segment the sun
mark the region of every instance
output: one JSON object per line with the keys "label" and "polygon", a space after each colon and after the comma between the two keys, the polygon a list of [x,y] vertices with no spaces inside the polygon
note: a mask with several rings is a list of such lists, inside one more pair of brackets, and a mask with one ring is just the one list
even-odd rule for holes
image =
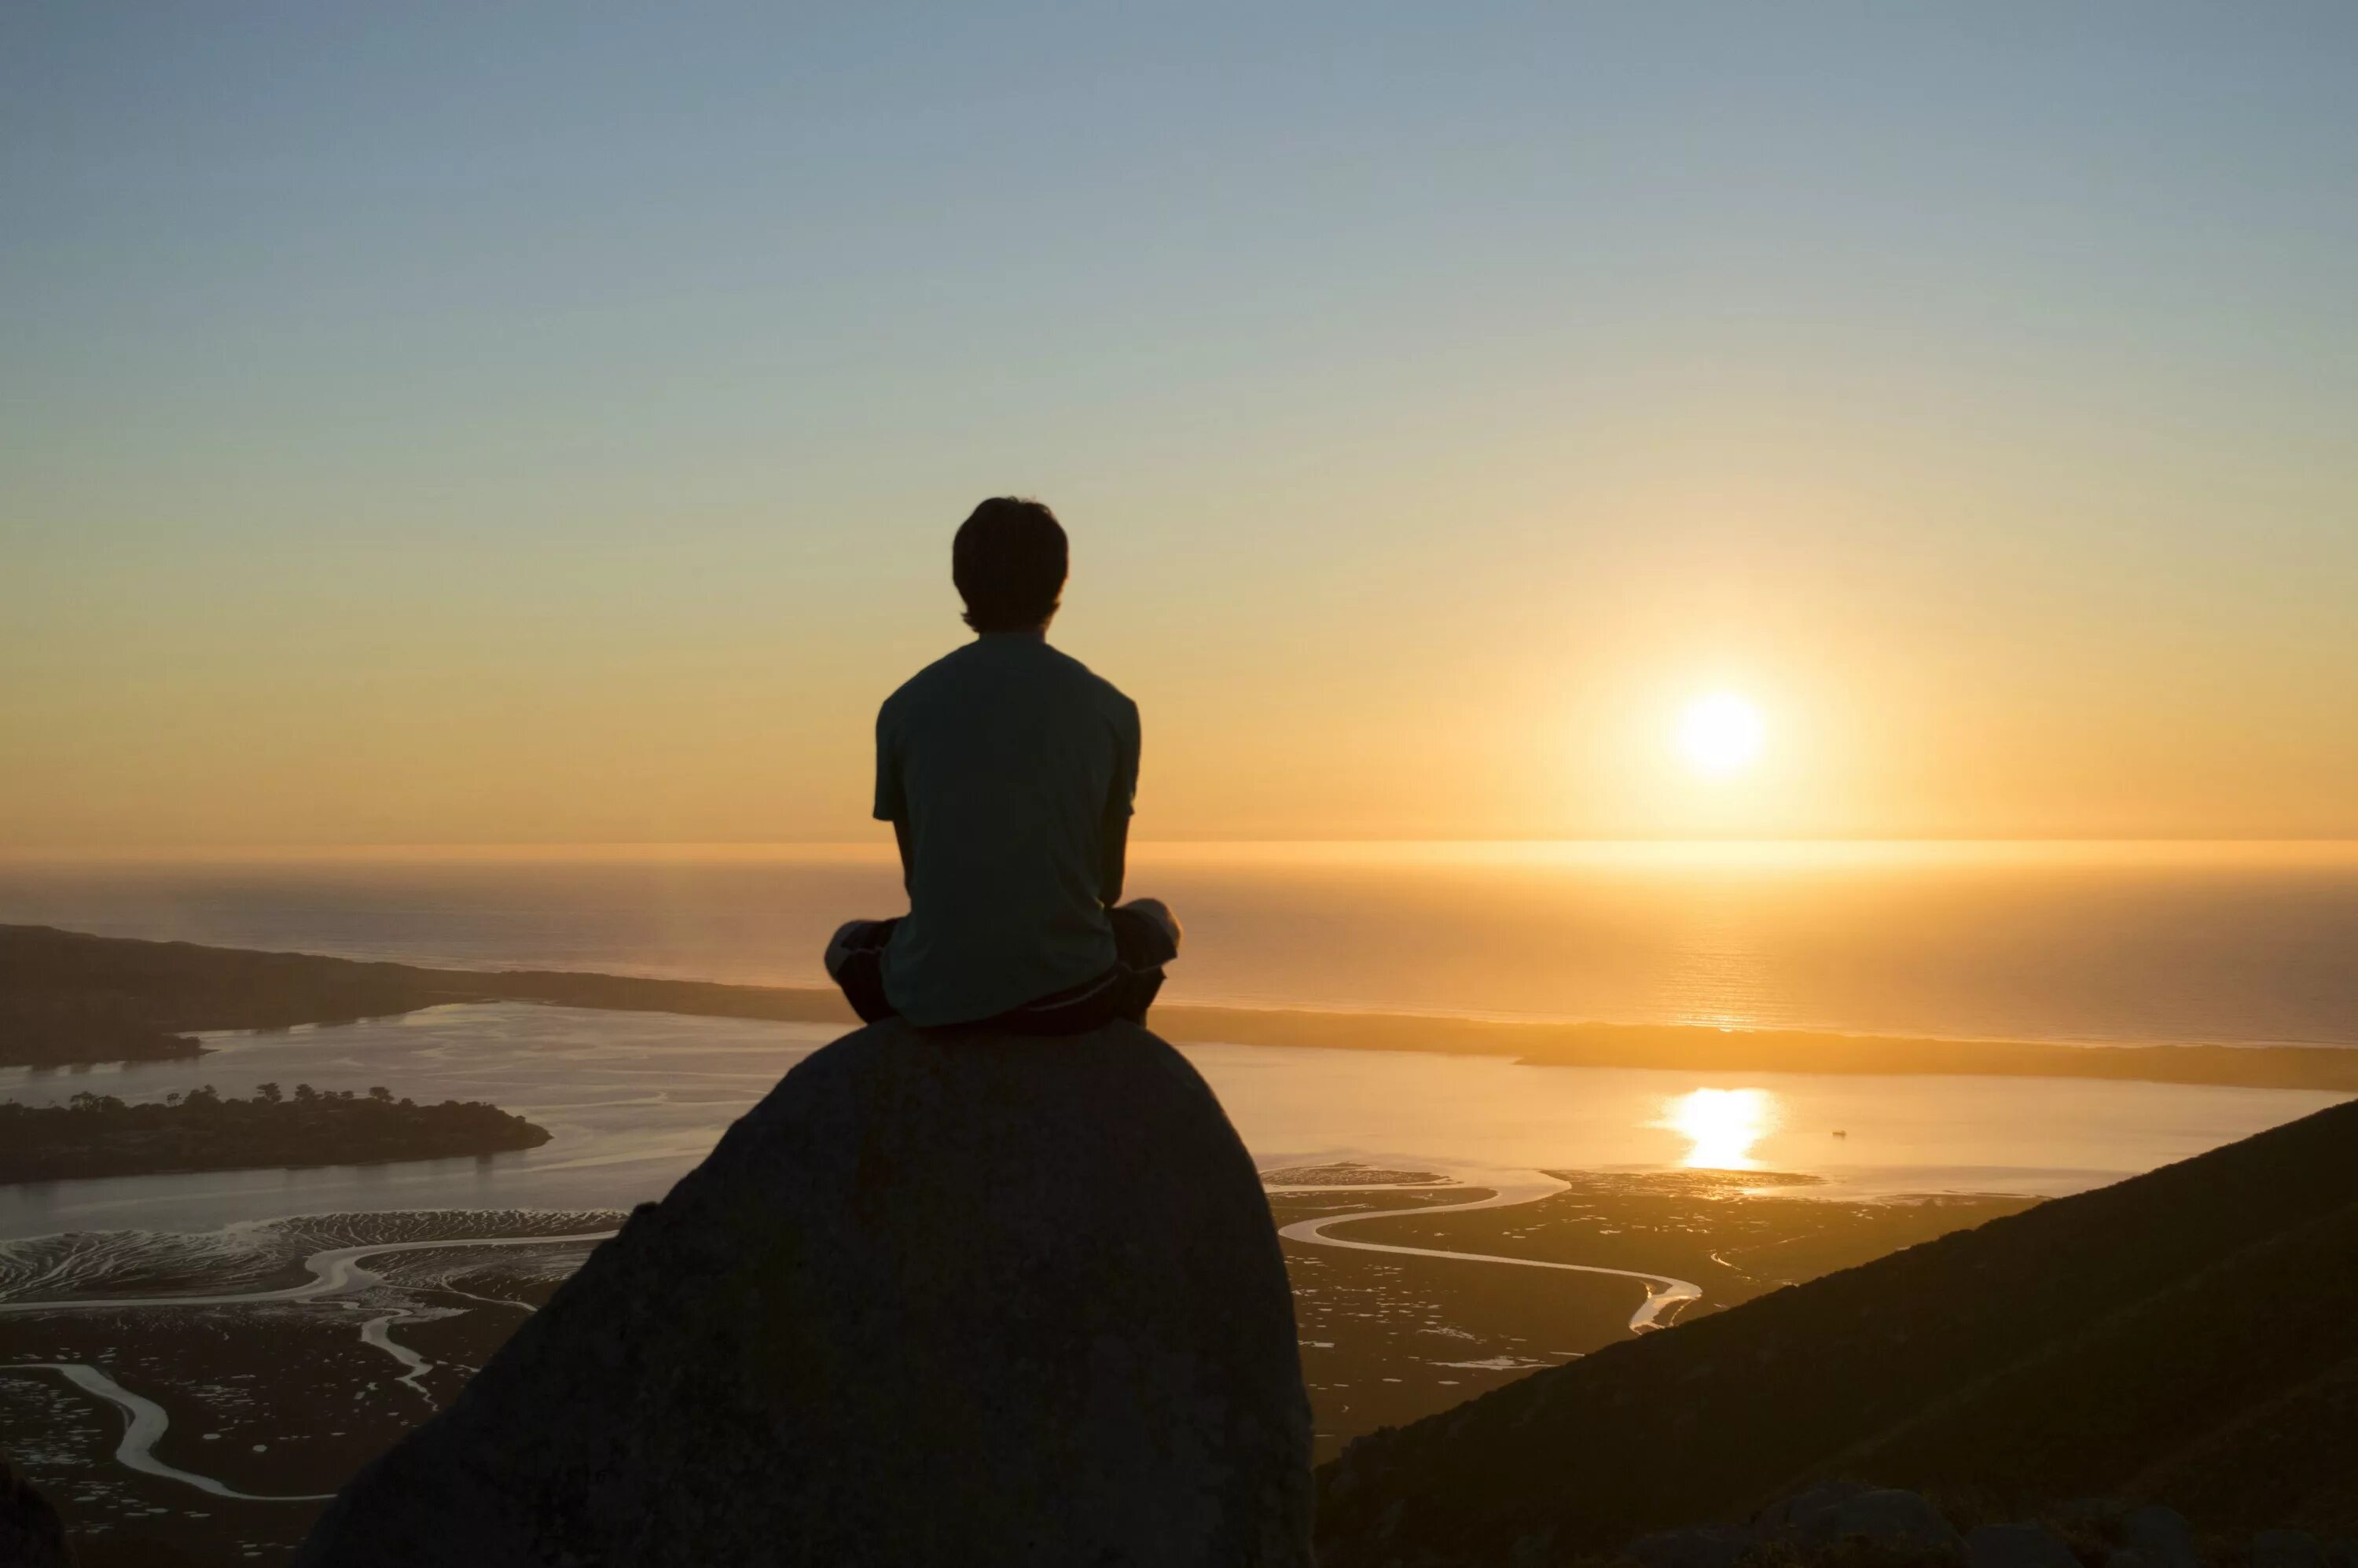
{"label": "sun", "polygon": [[1721,691],[1697,698],[1683,710],[1676,729],[1680,751],[1698,772],[1715,776],[1737,773],[1750,766],[1761,753],[1766,735],[1766,721],[1758,708],[1737,693]]}

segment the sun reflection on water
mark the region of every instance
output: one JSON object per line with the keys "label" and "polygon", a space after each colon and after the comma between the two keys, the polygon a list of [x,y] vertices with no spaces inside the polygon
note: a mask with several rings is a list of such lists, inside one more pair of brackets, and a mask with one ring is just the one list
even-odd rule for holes
{"label": "sun reflection on water", "polygon": [[1753,1147],[1780,1121],[1777,1095],[1760,1088],[1700,1088],[1664,1100],[1660,1119],[1650,1125],[1679,1133],[1690,1141],[1690,1147],[1680,1163],[1694,1169],[1754,1170],[1761,1167],[1749,1156]]}

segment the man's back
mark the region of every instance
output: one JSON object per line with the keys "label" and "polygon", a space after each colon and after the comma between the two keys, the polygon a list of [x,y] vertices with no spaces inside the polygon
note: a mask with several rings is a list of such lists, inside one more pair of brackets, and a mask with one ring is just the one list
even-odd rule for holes
{"label": "man's back", "polygon": [[984,635],[920,672],[888,698],[879,716],[876,816],[906,825],[912,913],[892,933],[885,964],[887,992],[894,1008],[914,1024],[939,1025],[990,1018],[1099,976],[1115,962],[1116,947],[1104,908],[1107,823],[1127,816],[1135,791],[1140,749],[1138,709],[1120,692],[1034,633]]}

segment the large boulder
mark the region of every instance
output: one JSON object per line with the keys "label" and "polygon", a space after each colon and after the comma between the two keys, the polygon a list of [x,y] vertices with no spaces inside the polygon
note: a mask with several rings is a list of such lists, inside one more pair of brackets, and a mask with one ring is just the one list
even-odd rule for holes
{"label": "large boulder", "polygon": [[1214,1097],[1184,1059],[1145,1030],[1127,1025],[1052,1039],[920,1033],[894,1021],[850,1033],[798,1065],[661,1204],[643,1206],[444,1411],[356,1477],[330,1507],[295,1561],[310,1568],[646,1564],[1309,1564],[1310,1431],[1287,1278],[1256,1173]]}

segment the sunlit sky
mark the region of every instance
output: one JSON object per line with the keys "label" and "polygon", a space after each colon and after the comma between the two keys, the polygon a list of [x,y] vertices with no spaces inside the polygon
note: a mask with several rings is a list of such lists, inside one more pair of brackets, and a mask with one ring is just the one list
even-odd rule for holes
{"label": "sunlit sky", "polygon": [[[948,7],[11,5],[0,36],[0,847],[863,838],[872,709],[897,680],[959,639],[947,538],[981,495],[1036,493],[1066,519],[1076,565],[1056,639],[1141,701],[1148,732],[1142,838],[2358,835],[2358,6],[2318,5]],[[1681,716],[1719,693],[1758,713],[1759,743],[1735,766],[1697,766]]]}

